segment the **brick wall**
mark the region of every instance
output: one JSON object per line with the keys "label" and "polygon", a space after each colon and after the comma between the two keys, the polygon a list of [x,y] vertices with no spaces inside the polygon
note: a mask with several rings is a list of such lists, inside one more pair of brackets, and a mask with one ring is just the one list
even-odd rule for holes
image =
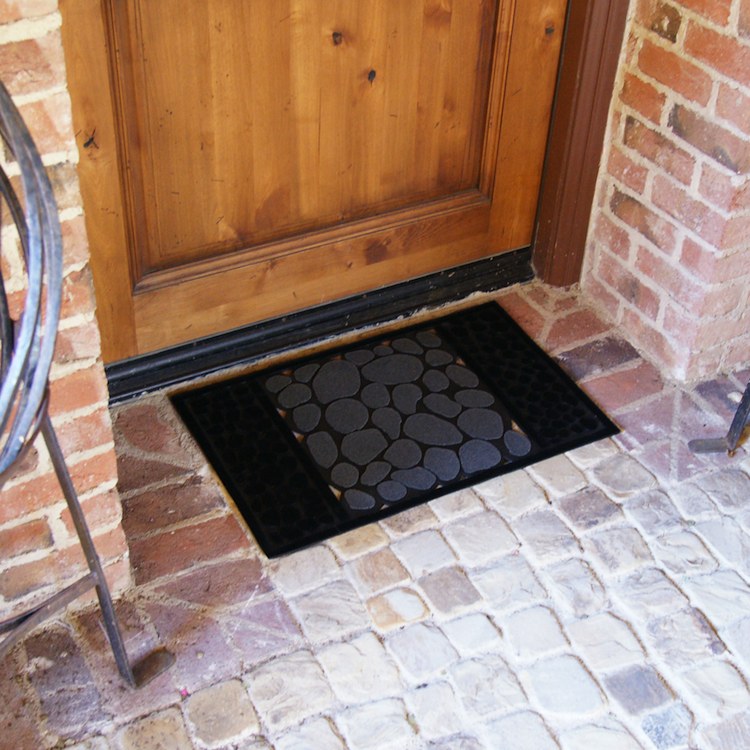
{"label": "brick wall", "polygon": [[750,148],[750,0],[633,0],[612,108],[610,131],[601,167],[599,191],[592,216],[582,286],[586,294],[619,323],[635,345],[676,379],[689,381],[750,364]]}
{"label": "brick wall", "polygon": [[[64,279],[62,315],[55,361],[51,376],[51,414],[72,475],[113,588],[120,589],[131,581],[126,541],[120,525],[121,509],[116,489],[116,466],[105,379],[100,357],[100,341],[94,314],[94,298],[88,262],[89,254],[76,173],[77,152],[72,126],[56,0],[0,0],[0,76],[16,102],[48,168],[58,203],[64,241]],[[59,588],[86,570],[67,509],[41,438],[0,491],[0,619]],[[24,281],[20,256],[13,227],[4,226],[0,237],[4,277],[15,307],[22,305]],[[18,174],[13,163],[3,165],[9,174]]]}

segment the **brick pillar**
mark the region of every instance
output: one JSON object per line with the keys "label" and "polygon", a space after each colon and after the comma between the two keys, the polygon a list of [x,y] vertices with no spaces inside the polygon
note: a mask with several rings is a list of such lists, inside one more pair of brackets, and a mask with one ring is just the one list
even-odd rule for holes
{"label": "brick pillar", "polygon": [[632,342],[669,375],[685,382],[750,365],[750,64],[750,0],[633,0],[611,115],[610,134],[601,167],[598,197],[592,216],[582,285],[584,292],[621,326]]}
{"label": "brick pillar", "polygon": [[[121,526],[121,507],[116,488],[117,473],[106,383],[102,363],[85,227],[76,171],[78,155],[73,132],[56,0],[30,0],[20,3],[0,0],[0,76],[10,91],[40,151],[51,178],[59,207],[64,247],[64,281],[61,323],[55,360],[51,374],[51,413],[66,459],[110,581],[115,591],[131,583],[128,550]],[[0,492],[0,619],[59,589],[87,570],[69,516],[41,437]],[[0,237],[4,279],[15,309],[22,308],[25,281],[13,226],[3,226]],[[11,175],[18,173],[15,163],[6,164],[7,154],[2,154],[4,168]]]}

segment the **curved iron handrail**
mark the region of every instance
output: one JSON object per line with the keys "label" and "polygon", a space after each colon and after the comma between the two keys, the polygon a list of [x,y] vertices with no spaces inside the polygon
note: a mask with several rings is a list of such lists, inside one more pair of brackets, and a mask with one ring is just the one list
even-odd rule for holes
{"label": "curved iron handrail", "polygon": [[26,450],[35,437],[46,409],[49,370],[51,366],[60,314],[63,264],[61,231],[52,187],[32,139],[5,86],[0,82],[0,133],[19,168],[23,199],[23,204],[6,173],[0,169],[0,193],[5,200],[17,229],[25,263],[27,279],[26,297],[22,314],[16,323],[11,318],[4,284],[0,276],[0,343],[2,347],[0,401],[0,478],[4,475]]}
{"label": "curved iron handrail", "polygon": [[5,171],[0,168],[0,197],[8,206],[21,246],[26,273],[26,284],[23,308],[16,322],[12,317],[4,280],[0,274],[0,483],[40,432],[46,445],[89,568],[87,574],[35,607],[0,623],[0,634],[8,634],[0,642],[0,658],[37,625],[91,588],[96,588],[107,634],[120,673],[131,686],[140,686],[170,666],[175,658],[164,649],[157,649],[134,665],[130,664],[105,576],[48,412],[49,379],[61,309],[63,270],[62,239],[56,202],[50,182],[34,143],[5,86],[0,81],[0,134],[18,167],[22,196],[18,195],[13,182]]}

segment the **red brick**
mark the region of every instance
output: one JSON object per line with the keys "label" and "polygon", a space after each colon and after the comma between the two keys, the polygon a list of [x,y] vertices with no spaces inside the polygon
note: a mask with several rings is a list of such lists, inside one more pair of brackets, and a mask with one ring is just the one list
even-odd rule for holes
{"label": "red brick", "polygon": [[745,335],[728,344],[722,364],[722,370],[729,372],[734,372],[740,367],[746,367],[750,362],[750,335]]}
{"label": "red brick", "polygon": [[672,252],[675,246],[675,234],[674,227],[666,220],[648,208],[646,204],[616,189],[614,190],[610,203],[610,208],[613,214],[630,226],[663,251],[668,254]]}
{"label": "red brick", "polygon": [[750,335],[750,317],[723,317],[712,320],[701,319],[701,324],[694,342],[699,352],[719,342],[731,341],[733,339]]}
{"label": "red brick", "polygon": [[0,24],[5,24],[22,19],[35,18],[50,14],[56,11],[58,7],[58,0],[0,0]]}
{"label": "red brick", "polygon": [[594,231],[594,238],[600,243],[606,246],[608,250],[619,257],[626,259],[629,257],[631,248],[631,237],[627,231],[614,223],[606,214],[600,213],[596,219],[596,223]]}
{"label": "red brick", "polygon": [[19,110],[41,154],[53,153],[72,150],[76,147],[72,129],[72,120],[69,95],[67,91],[51,94],[42,99],[24,104],[19,106]]}
{"label": "red brick", "polygon": [[643,246],[638,252],[636,262],[636,268],[656,284],[659,288],[664,290],[684,307],[694,308],[699,305],[705,294],[705,287],[694,279],[682,272],[680,268],[669,263]]}
{"label": "red brick", "polygon": [[750,97],[735,87],[727,84],[722,84],[719,89],[716,105],[716,114],[744,132],[750,134]]}
{"label": "red brick", "polygon": [[[62,212],[71,209],[80,207],[81,203],[80,192],[78,186],[78,179],[75,164],[67,161],[47,166],[46,170],[52,186],[58,210]],[[84,221],[82,216],[70,221]]]}
{"label": "red brick", "polygon": [[628,117],[625,124],[624,139],[625,145],[636,151],[645,158],[665,171],[682,183],[690,184],[695,166],[695,158],[664,136],[632,117]]}
{"label": "red brick", "polygon": [[0,76],[12,96],[26,95],[66,85],[63,51],[59,31],[54,31],[40,38],[7,43],[0,45]]}
{"label": "red brick", "polygon": [[117,454],[118,475],[119,475],[118,487],[121,493],[128,493],[135,490],[140,490],[154,484],[167,480],[175,480],[186,475],[191,469],[156,459],[152,460],[126,454],[120,449]]}
{"label": "red brick", "polygon": [[650,323],[637,313],[631,310],[625,310],[623,318],[622,327],[631,337],[642,351],[652,360],[670,372],[674,372],[683,366],[688,354],[687,350],[681,348],[681,342],[675,342],[666,338],[660,327]]}
{"label": "red brick", "polygon": [[740,0],[740,5],[738,25],[740,36],[745,37],[750,36],[750,0]]}
{"label": "red brick", "polygon": [[101,354],[100,341],[100,335],[98,327],[94,320],[89,320],[71,328],[62,328],[58,330],[55,354],[55,361],[59,363],[69,363],[95,359]]}
{"label": "red brick", "polygon": [[656,319],[660,308],[659,295],[650,288],[627,267],[621,263],[616,258],[602,253],[598,259],[597,267],[599,278],[619,295],[623,300],[633,305],[645,315],[652,319]]}
{"label": "red brick", "polygon": [[750,85],[750,48],[732,37],[694,23],[690,23],[685,39],[685,50],[697,59],[734,80],[745,85]]}
{"label": "red brick", "polygon": [[[119,496],[116,490],[110,490],[87,498],[80,503],[88,525],[93,534],[100,528],[113,525],[121,520],[121,505]],[[61,512],[60,517],[69,535],[73,536],[75,531],[69,510],[66,506]]]}
{"label": "red brick", "polygon": [[183,523],[220,510],[225,510],[227,506],[226,500],[216,484],[203,480],[199,477],[192,476],[182,484],[150,491],[145,491],[129,497],[123,501],[123,525],[130,539],[163,530],[168,527]]}
{"label": "red brick", "polygon": [[711,77],[697,66],[671,51],[659,47],[645,39],[638,58],[639,68],[647,75],[688,99],[706,105],[711,95],[713,85]]}
{"label": "red brick", "polygon": [[63,495],[56,477],[53,473],[48,473],[38,477],[32,478],[10,487],[3,487],[0,505],[0,524],[16,520],[26,515],[54,505],[63,501]]}
{"label": "red brick", "polygon": [[57,575],[58,569],[54,556],[50,556],[34,561],[13,566],[5,570],[0,577],[0,594],[8,601],[16,600],[42,588],[56,583],[58,579]]}
{"label": "red brick", "polygon": [[67,465],[77,493],[82,494],[108,482],[115,482],[117,478],[117,466],[114,449],[104,453]]}
{"label": "red brick", "polygon": [[68,266],[87,262],[89,258],[89,249],[85,226],[85,221],[82,216],[78,216],[62,222],[61,227],[63,242],[65,264]]}
{"label": "red brick", "polygon": [[646,168],[636,164],[617,147],[613,146],[611,150],[607,167],[609,174],[627,187],[636,192],[643,193],[645,188],[648,171]]}
{"label": "red brick", "polygon": [[665,95],[658,91],[655,87],[632,74],[628,73],[625,77],[622,91],[619,98],[621,102],[637,111],[645,118],[655,123],[660,122],[666,99]]}
{"label": "red brick", "polygon": [[669,125],[675,134],[719,163],[738,174],[747,174],[750,170],[750,146],[746,139],[742,139],[714,122],[708,120],[700,114],[680,105],[675,105],[670,113],[669,120]]}
{"label": "red brick", "polygon": [[660,0],[641,0],[636,11],[636,21],[649,30],[657,34],[668,41],[675,42],[682,22],[682,17],[678,8]]}
{"label": "red brick", "polygon": [[114,421],[117,432],[133,447],[145,452],[157,454],[161,457],[165,455],[177,455],[183,452],[178,433],[173,426],[163,417],[161,412],[155,405],[146,403],[136,403],[119,409]]}
{"label": "red brick", "polygon": [[51,396],[51,413],[56,415],[63,414],[96,404],[108,402],[108,395],[105,376],[101,365],[97,364],[82,370],[77,370],[62,377],[51,380],[50,386]]}
{"label": "red brick", "polygon": [[718,286],[707,290],[702,300],[694,307],[685,306],[688,313],[697,316],[709,316],[716,317],[737,314],[740,304],[744,304],[746,286],[742,283],[731,285],[723,283]]}
{"label": "red brick", "polygon": [[621,299],[616,296],[597,279],[592,274],[584,276],[582,281],[583,287],[583,292],[587,298],[593,300],[596,307],[606,313],[613,320],[617,318],[617,313],[621,306]]}
{"label": "red brick", "polygon": [[545,320],[542,314],[533,307],[517,292],[514,291],[503,295],[498,299],[501,305],[523,329],[530,336],[536,339],[540,336],[545,326]]}
{"label": "red brick", "polygon": [[589,310],[577,310],[569,314],[558,318],[553,324],[546,339],[546,344],[550,349],[559,351],[564,347],[569,347],[574,344],[591,338],[608,330],[610,326],[602,321],[599,317]]}
{"label": "red brick", "polygon": [[0,530],[0,547],[4,559],[12,558],[27,553],[52,547],[53,540],[51,531],[46,521],[42,519],[36,519],[17,526]]}
{"label": "red brick", "polygon": [[744,248],[747,256],[748,252],[748,237],[750,237],[750,216],[745,214],[741,215],[733,215],[728,219],[721,243],[721,248],[725,250],[731,250],[740,247]]}
{"label": "red brick", "polygon": [[131,560],[135,573],[136,583],[141,584],[171,573],[190,569],[197,564],[220,559],[248,545],[247,537],[233,516],[224,516],[173,531],[135,540],[131,543]]}
{"label": "red brick", "polygon": [[669,214],[687,228],[695,232],[709,243],[720,244],[726,223],[725,219],[705,204],[691,197],[682,189],[666,178],[658,176],[654,182],[652,193],[654,204]]}
{"label": "red brick", "polygon": [[659,392],[663,389],[663,382],[657,370],[650,363],[643,362],[635,367],[590,380],[585,385],[585,389],[601,407],[608,411],[615,411],[641,399]]}
{"label": "red brick", "polygon": [[724,254],[712,248],[708,249],[687,237],[683,244],[681,255],[681,262],[697,276],[713,283],[720,283],[747,276],[750,272],[750,259],[747,252],[742,250],[729,254]]}
{"label": "red brick", "polygon": [[104,407],[92,413],[69,420],[54,426],[64,455],[68,456],[77,452],[88,451],[113,442],[112,429],[108,410]]}
{"label": "red brick", "polygon": [[89,269],[87,267],[79,271],[71,272],[63,279],[60,318],[69,318],[82,313],[88,313],[95,308],[92,282]]}
{"label": "red brick", "polygon": [[[97,534],[92,529],[92,537],[96,551],[102,562],[116,559],[128,553],[128,545],[122,528],[118,526],[105,532]],[[60,571],[60,579],[64,576],[71,577],[78,574],[78,570],[88,569],[81,545],[76,540],[57,554]]]}
{"label": "red brick", "polygon": [[736,180],[724,170],[715,168],[710,163],[703,163],[701,167],[699,189],[701,196],[715,207],[727,212],[737,207],[745,208],[750,206],[741,206],[741,202],[746,199],[744,191],[736,187]]}
{"label": "red brick", "polygon": [[680,5],[685,8],[692,10],[719,25],[727,25],[730,16],[732,0],[679,0]]}
{"label": "red brick", "polygon": [[32,473],[39,467],[39,455],[38,448],[32,444],[19,456],[3,478],[3,482],[11,482],[14,480],[21,480],[24,476]]}

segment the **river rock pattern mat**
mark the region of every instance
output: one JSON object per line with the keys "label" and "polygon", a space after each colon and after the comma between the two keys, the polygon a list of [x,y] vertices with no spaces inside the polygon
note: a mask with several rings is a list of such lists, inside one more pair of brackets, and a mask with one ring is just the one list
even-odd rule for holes
{"label": "river rock pattern mat", "polygon": [[268,557],[276,556],[490,478],[616,433],[618,429],[494,302],[268,370],[226,380],[174,395],[171,399]]}

